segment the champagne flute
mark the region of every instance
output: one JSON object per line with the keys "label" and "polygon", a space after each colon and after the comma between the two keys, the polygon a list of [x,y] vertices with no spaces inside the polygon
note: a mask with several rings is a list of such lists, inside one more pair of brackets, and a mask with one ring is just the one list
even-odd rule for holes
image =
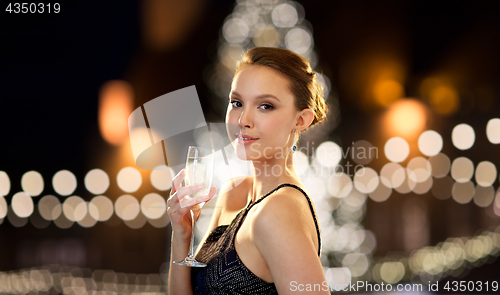
{"label": "champagne flute", "polygon": [[[203,190],[185,197],[180,202],[181,207],[191,206],[196,202],[196,198],[208,195],[209,193],[212,182],[214,166],[214,154],[213,150],[206,148],[194,146],[189,146],[188,151],[185,170],[186,174],[184,180],[184,186],[195,185],[203,185]],[[173,264],[195,267],[204,267],[207,265],[195,260],[193,251],[195,223],[201,213],[201,209],[206,202],[201,202],[194,205],[190,210],[192,225],[191,238],[188,256],[183,261],[174,261]]]}

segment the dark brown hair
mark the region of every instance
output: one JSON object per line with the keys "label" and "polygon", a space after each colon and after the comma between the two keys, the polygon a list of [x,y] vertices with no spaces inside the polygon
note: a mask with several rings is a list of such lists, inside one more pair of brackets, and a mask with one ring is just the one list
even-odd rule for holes
{"label": "dark brown hair", "polygon": [[323,96],[323,90],[321,84],[318,82],[316,74],[312,69],[308,61],[297,53],[286,49],[270,47],[254,47],[246,52],[237,64],[235,76],[244,68],[251,65],[261,65],[269,67],[286,76],[290,82],[290,87],[291,91],[295,97],[295,105],[299,111],[309,107],[314,112],[314,118],[310,126],[313,126],[325,120],[328,109]]}

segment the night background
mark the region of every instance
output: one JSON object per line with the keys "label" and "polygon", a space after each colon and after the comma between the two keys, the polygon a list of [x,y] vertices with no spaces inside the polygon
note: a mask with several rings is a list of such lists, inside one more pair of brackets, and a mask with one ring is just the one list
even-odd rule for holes
{"label": "night background", "polygon": [[[164,292],[169,253],[170,226],[160,222],[154,227],[141,212],[142,219],[128,224],[114,214],[106,221],[99,221],[83,226],[62,216],[58,222],[45,220],[37,212],[37,204],[42,196],[54,195],[63,203],[67,196],[58,195],[52,184],[52,177],[60,170],[72,171],[78,182],[72,194],[89,203],[94,197],[83,184],[89,170],[100,168],[109,175],[110,182],[105,194],[113,203],[124,193],[117,183],[117,175],[123,167],[135,167],[142,174],[142,187],[130,194],[140,200],[145,195],[154,191],[166,199],[169,191],[153,188],[148,171],[136,167],[130,149],[128,134],[106,136],[106,102],[106,94],[130,98],[119,106],[126,115],[146,102],[172,91],[195,84],[207,122],[222,122],[226,105],[218,93],[230,90],[215,79],[224,42],[223,25],[238,3],[277,5],[286,1],[175,0],[153,1],[59,1],[61,13],[17,14],[4,11],[10,2],[2,1],[0,13],[0,84],[1,88],[0,137],[0,170],[8,176],[10,187],[3,199],[10,206],[14,194],[23,191],[21,180],[26,171],[36,171],[43,177],[44,187],[39,196],[33,196],[34,210],[29,217],[16,216],[12,209],[2,218],[2,201],[0,205],[0,293],[44,293],[85,294],[94,290],[125,292]],[[384,144],[392,137],[403,137],[410,146],[409,156],[398,162],[404,167],[415,157],[430,158],[419,151],[418,138],[424,130],[435,130],[442,138],[442,152],[452,161],[460,156],[469,159],[475,167],[484,160],[500,166],[500,148],[491,136],[499,136],[500,125],[491,124],[489,136],[485,129],[491,119],[500,117],[500,1],[353,1],[301,0],[296,8],[306,17],[301,25],[311,31],[317,63],[314,69],[328,78],[330,85],[327,101],[331,107],[330,120],[301,142],[333,142],[344,149],[363,139],[379,150],[376,158],[365,163],[346,157],[339,164],[358,163],[379,172],[389,161],[384,153]],[[324,201],[329,203],[335,226],[342,226],[347,219],[356,221],[367,242],[366,229],[377,242],[360,258],[354,256],[363,245],[348,251],[334,245],[324,250],[324,268],[349,268],[353,280],[413,283],[441,280],[440,286],[449,280],[482,281],[499,281],[500,221],[500,200],[498,174],[495,169],[494,182],[489,184],[483,202],[452,194],[453,174],[431,175],[429,187],[401,193],[395,187],[389,198],[365,193],[358,211],[347,214],[341,206],[344,197],[333,196],[324,179]],[[420,267],[428,272],[417,273],[408,257],[427,246],[435,248],[454,237],[461,238],[466,259],[452,267],[438,267],[431,263]],[[473,147],[458,149],[451,138],[455,126],[464,123],[474,129]],[[55,283],[57,274],[69,273],[75,278],[94,278],[67,285]],[[402,117],[393,115],[402,101],[410,103]],[[31,273],[32,283],[19,281],[34,269],[50,271]],[[0,195],[6,191],[5,178],[0,178]],[[332,232],[322,228],[322,238],[336,230],[332,224]],[[110,289],[98,282],[115,283]],[[463,181],[475,186],[477,178]],[[466,242],[481,235],[476,244]],[[335,239],[350,237],[337,234]],[[244,41],[242,47],[252,44]]]}

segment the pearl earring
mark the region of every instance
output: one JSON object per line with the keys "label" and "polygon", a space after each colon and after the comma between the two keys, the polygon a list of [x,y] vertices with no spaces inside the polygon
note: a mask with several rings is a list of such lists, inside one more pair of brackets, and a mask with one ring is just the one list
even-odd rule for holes
{"label": "pearl earring", "polygon": [[293,144],[291,148],[292,153],[294,153],[296,151],[297,147],[295,143],[295,131],[294,129],[293,140]]}

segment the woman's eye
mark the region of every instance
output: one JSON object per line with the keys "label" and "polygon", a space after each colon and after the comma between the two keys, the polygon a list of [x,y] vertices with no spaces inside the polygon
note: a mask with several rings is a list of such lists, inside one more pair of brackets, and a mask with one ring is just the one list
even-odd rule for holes
{"label": "woman's eye", "polygon": [[273,106],[268,104],[262,104],[260,107],[265,110],[268,110],[273,109]]}
{"label": "woman's eye", "polygon": [[231,103],[233,107],[241,107],[241,103],[238,101],[233,101],[229,102]]}

